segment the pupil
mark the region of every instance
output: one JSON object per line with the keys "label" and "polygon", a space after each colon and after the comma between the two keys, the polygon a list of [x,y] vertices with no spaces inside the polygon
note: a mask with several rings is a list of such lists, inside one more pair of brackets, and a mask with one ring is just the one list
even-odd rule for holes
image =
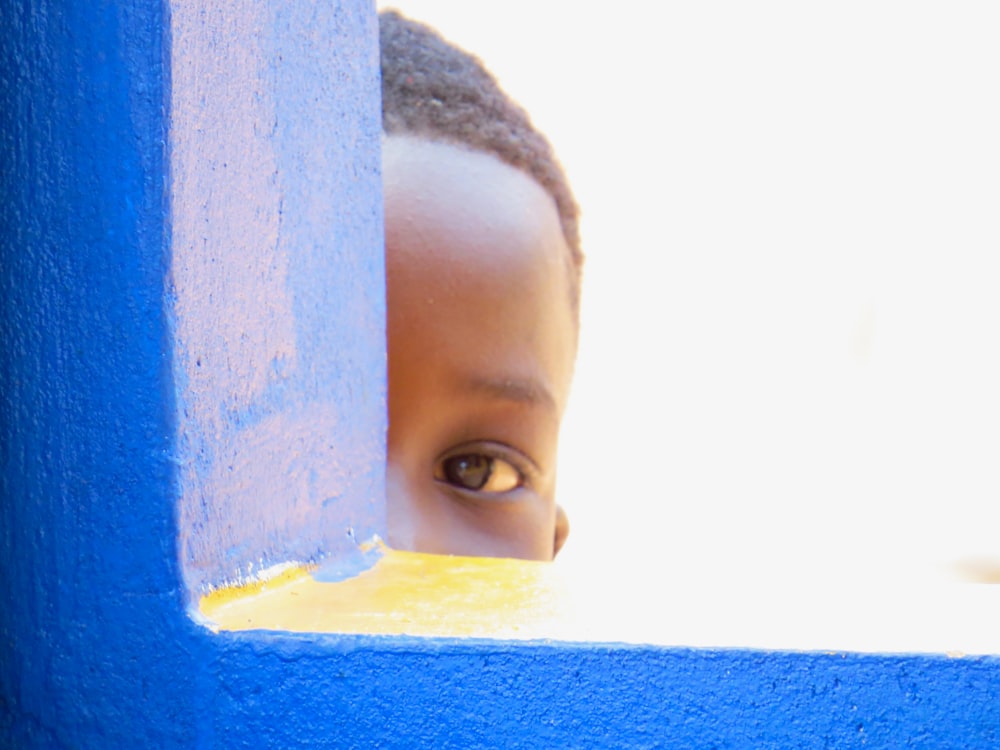
{"label": "pupil", "polygon": [[451,483],[473,490],[479,490],[484,486],[490,477],[492,460],[487,457],[480,455],[461,455],[447,460],[444,465],[446,479]]}

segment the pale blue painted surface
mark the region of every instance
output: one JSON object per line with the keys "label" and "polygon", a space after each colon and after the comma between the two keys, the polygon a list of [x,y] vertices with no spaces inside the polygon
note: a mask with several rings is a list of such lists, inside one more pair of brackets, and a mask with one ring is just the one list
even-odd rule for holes
{"label": "pale blue painted surface", "polygon": [[179,547],[186,583],[195,594],[226,581],[244,580],[271,566],[343,556],[376,533],[384,537],[385,384],[383,239],[378,161],[381,113],[372,92],[378,90],[378,52],[370,9],[359,3],[274,2],[172,3],[170,21],[169,216],[170,252],[167,288],[178,419]]}
{"label": "pale blue painted surface", "polygon": [[[164,157],[167,35],[159,2],[3,6],[0,142],[4,151],[0,304],[4,351],[0,371],[0,565],[0,747],[282,747],[585,747],[816,748],[885,747],[992,748],[1000,745],[1000,662],[995,658],[793,653],[253,633],[213,635],[187,618],[184,578],[174,544],[179,531],[175,513],[187,483],[177,442],[184,389],[171,320],[176,310],[167,282],[178,256],[163,209],[170,170]],[[350,222],[377,214],[380,200],[370,181],[333,185],[349,219],[334,278],[348,277],[370,263],[369,232]],[[345,65],[371,59],[374,17],[366,2],[335,6]],[[358,387],[376,403],[379,392],[350,378],[380,373],[378,363],[351,374],[320,372],[315,376],[336,400]],[[381,344],[363,332],[337,340],[348,360],[377,362]],[[309,222],[336,221],[305,211],[287,240],[313,242]],[[370,124],[375,91],[343,110]],[[294,11],[268,42],[271,51],[303,21]],[[310,288],[307,266],[290,271],[289,289]],[[327,341],[296,350],[321,359],[331,355]],[[371,174],[376,155],[361,148],[358,174]],[[302,335],[312,336],[317,322],[299,311]],[[380,315],[378,289],[370,291],[371,316]],[[274,158],[294,160],[285,143]]]}

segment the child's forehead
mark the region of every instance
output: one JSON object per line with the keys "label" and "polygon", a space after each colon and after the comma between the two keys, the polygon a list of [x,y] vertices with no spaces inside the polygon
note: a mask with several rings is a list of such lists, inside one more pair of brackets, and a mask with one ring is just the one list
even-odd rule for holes
{"label": "child's forehead", "polygon": [[384,161],[386,256],[391,316],[425,344],[432,331],[451,332],[430,348],[443,349],[449,338],[471,340],[480,337],[496,342],[515,336],[523,350],[547,364],[553,382],[567,383],[575,350],[575,322],[569,296],[568,250],[553,200],[533,179],[489,155],[421,139],[401,139],[387,138]]}
{"label": "child's forehead", "polygon": [[[458,145],[410,136],[388,136],[383,143],[383,178],[386,215],[396,227],[404,226],[437,236],[438,241],[464,242],[471,251],[484,251],[489,244],[491,257],[504,256],[507,248],[512,251],[527,242],[548,247],[545,256],[559,261],[568,254],[554,202],[547,192],[530,176],[489,154]],[[518,242],[504,243],[505,238],[515,236]]]}
{"label": "child's forehead", "polygon": [[382,144],[383,170],[399,174],[414,174],[424,182],[430,178],[460,181],[464,178],[467,183],[484,181],[497,192],[503,189],[512,192],[526,191],[543,195],[555,207],[551,196],[530,174],[507,163],[491,152],[475,148],[464,143],[432,137],[407,133],[383,135]]}

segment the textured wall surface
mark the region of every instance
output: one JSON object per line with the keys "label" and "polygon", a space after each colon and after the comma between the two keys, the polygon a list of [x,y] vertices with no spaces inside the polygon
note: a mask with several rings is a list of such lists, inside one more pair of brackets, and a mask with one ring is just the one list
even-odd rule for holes
{"label": "textured wall surface", "polygon": [[173,353],[179,415],[180,553],[186,580],[195,594],[224,582],[246,580],[274,565],[337,555],[383,530],[385,374],[382,229],[378,161],[380,112],[372,94],[378,89],[377,44],[358,44],[359,31],[371,27],[370,9],[345,5],[247,1],[223,4],[177,3],[170,14],[171,78],[169,137],[171,261],[167,284],[176,343]]}
{"label": "textured wall surface", "polygon": [[[278,636],[267,643],[261,635],[223,636],[220,659],[233,678],[219,698],[214,731],[236,747],[308,747],[314,744],[345,747],[512,748],[839,748],[872,747],[995,748],[1000,737],[1000,666],[995,658],[951,659],[944,657],[835,654],[551,644],[510,644],[476,641]],[[248,672],[243,665],[253,658],[272,669]],[[281,722],[281,716],[295,716],[297,723]]]}
{"label": "textured wall surface", "polygon": [[[345,304],[335,330],[327,332],[315,312],[357,290],[356,279],[378,268],[370,248],[343,239],[367,236],[380,205],[371,143],[377,92],[353,89],[357,65],[373,65],[374,16],[361,0],[313,10],[311,2],[229,7],[220,15],[207,3],[174,10],[172,27],[160,2],[4,4],[0,34],[0,140],[3,151],[0,304],[3,346],[0,374],[0,747],[76,748],[445,747],[996,747],[1000,741],[1000,666],[996,658],[733,651],[269,633],[214,634],[189,619],[187,586],[246,571],[249,562],[316,552],[301,523],[343,534],[308,497],[343,498],[374,477],[370,466],[357,467],[360,485],[341,485],[337,471],[315,481],[333,490],[289,495],[304,504],[285,527],[247,522],[242,507],[211,507],[216,491],[254,503],[248,484],[282,487],[281,479],[254,465],[229,483],[229,456],[282,457],[282,447],[253,452],[283,431],[278,414],[288,415],[289,434],[300,435],[301,415],[316,410],[333,450],[352,456],[352,440],[381,431],[381,343],[370,335],[380,316],[381,285],[363,291],[366,302]],[[343,84],[352,100],[314,120],[299,113],[323,84],[335,97]],[[168,102],[191,128],[166,152]],[[196,89],[170,97],[170,59],[202,70],[173,72]],[[229,80],[214,67],[226,54],[239,56],[246,80]],[[327,174],[350,153],[360,154],[356,172]],[[206,97],[234,96],[218,105],[240,115],[227,124]],[[359,406],[346,427],[323,409]],[[308,486],[309,472],[279,461],[280,470]],[[330,116],[345,139],[312,130]],[[231,409],[203,394],[232,394]],[[336,191],[336,208],[312,191]],[[191,541],[204,532],[219,548]],[[273,132],[262,138],[244,119]],[[232,168],[239,179],[218,178]]]}
{"label": "textured wall surface", "polygon": [[[174,405],[170,365],[171,351],[162,308],[167,243],[164,222],[163,18],[158,2],[17,4],[4,2],[0,34],[2,78],[3,237],[0,296],[3,349],[0,376],[0,443],[2,447],[0,530],[0,747],[103,747],[153,746],[194,741],[195,672],[189,668],[192,646],[175,554]],[[136,708],[140,701],[148,706],[148,722]]]}

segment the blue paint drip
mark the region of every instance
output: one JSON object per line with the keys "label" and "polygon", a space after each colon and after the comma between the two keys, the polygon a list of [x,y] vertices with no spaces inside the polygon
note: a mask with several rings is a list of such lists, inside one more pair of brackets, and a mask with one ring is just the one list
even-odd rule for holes
{"label": "blue paint drip", "polygon": [[355,545],[352,550],[322,564],[313,576],[316,581],[324,583],[332,583],[354,577],[373,567],[384,554],[384,546],[377,542],[363,545]]}

